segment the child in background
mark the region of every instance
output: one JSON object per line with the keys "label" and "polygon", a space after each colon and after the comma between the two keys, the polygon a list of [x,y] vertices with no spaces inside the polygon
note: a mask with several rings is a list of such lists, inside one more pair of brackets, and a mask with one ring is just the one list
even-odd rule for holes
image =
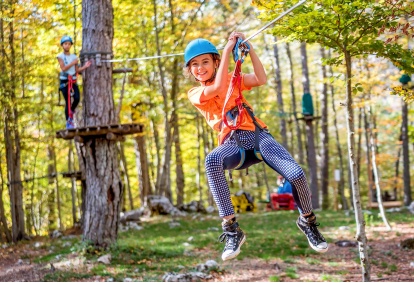
{"label": "child in background", "polygon": [[57,56],[61,71],[59,77],[60,81],[60,85],[59,90],[62,94],[65,100],[66,129],[71,129],[75,127],[73,117],[76,108],[80,100],[80,92],[76,80],[77,74],[79,74],[91,65],[91,61],[87,61],[83,67],[78,67],[78,59],[76,55],[70,53],[70,49],[73,44],[71,37],[67,36],[62,36],[60,43],[64,51]]}
{"label": "child in background", "polygon": [[[245,151],[255,149],[256,131],[260,128],[257,139],[261,155],[266,164],[285,178],[291,183],[294,197],[298,207],[300,215],[296,223],[299,228],[306,236],[311,247],[318,252],[327,252],[328,244],[317,228],[316,216],[312,211],[310,190],[304,173],[302,169],[291,156],[269,133],[265,123],[253,115],[245,117],[237,130],[233,131],[223,123],[222,112],[228,88],[233,74],[228,72],[229,66],[229,59],[238,38],[245,39],[244,35],[239,32],[232,32],[224,48],[221,59],[219,53],[214,45],[206,39],[197,39],[190,42],[187,46],[184,53],[185,65],[184,71],[187,76],[193,76],[200,85],[189,90],[188,95],[189,100],[205,118],[210,127],[219,133],[219,146],[209,153],[205,161],[206,173],[211,191],[219,211],[219,216],[223,219],[222,224],[223,233],[219,238],[221,242],[226,241],[222,256],[222,260],[228,260],[236,257],[240,252],[240,248],[246,240],[246,236],[239,226],[236,219],[230,196],[230,191],[225,176],[224,169],[234,169],[241,159],[240,145]],[[241,87],[242,91],[265,84],[267,80],[266,73],[260,60],[249,42],[250,48],[249,54],[252,62],[254,73],[242,74]],[[233,111],[236,105],[235,98],[238,92],[238,85],[235,89],[226,106],[225,113]],[[243,97],[243,104],[252,111],[250,104]]]}

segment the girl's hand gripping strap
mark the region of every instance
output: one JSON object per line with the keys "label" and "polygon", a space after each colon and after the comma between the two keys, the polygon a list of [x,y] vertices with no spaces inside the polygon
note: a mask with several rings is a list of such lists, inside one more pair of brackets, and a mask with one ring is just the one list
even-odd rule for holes
{"label": "girl's hand gripping strap", "polygon": [[240,49],[241,54],[240,59],[242,64],[244,62],[244,58],[247,56],[250,50],[250,46],[247,42],[243,43],[242,44],[243,40],[240,38],[238,38],[236,43],[234,47],[232,52],[234,61],[237,62],[239,59],[239,55],[238,50]]}

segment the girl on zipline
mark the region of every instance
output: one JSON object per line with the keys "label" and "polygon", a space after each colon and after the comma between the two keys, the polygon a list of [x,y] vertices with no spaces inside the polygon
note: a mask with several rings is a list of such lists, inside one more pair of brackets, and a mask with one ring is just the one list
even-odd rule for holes
{"label": "girl on zipline", "polygon": [[87,61],[83,67],[78,67],[78,59],[76,55],[70,53],[70,49],[73,44],[72,38],[68,36],[62,36],[60,43],[64,51],[57,56],[61,71],[59,76],[60,82],[59,90],[62,94],[65,100],[66,129],[72,129],[75,127],[73,117],[76,108],[80,100],[80,92],[78,86],[76,82],[76,76],[91,65],[91,61]]}
{"label": "girl on zipline", "polygon": [[[230,191],[225,176],[224,170],[239,169],[247,167],[262,160],[275,171],[289,181],[292,186],[293,195],[300,214],[296,222],[298,227],[306,236],[311,247],[318,252],[327,252],[328,244],[317,228],[316,216],[312,211],[311,196],[309,187],[303,170],[284,147],[279,144],[269,133],[266,124],[255,116],[249,103],[242,97],[241,92],[265,84],[267,80],[266,73],[260,60],[249,42],[247,44],[254,71],[249,74],[240,74],[238,83],[231,85],[238,69],[232,73],[228,73],[230,56],[235,45],[245,39],[244,33],[236,32],[231,33],[222,53],[221,60],[219,53],[214,45],[206,39],[197,39],[190,42],[187,46],[184,53],[185,65],[184,72],[188,78],[191,74],[201,85],[188,90],[188,97],[191,102],[205,118],[210,127],[219,133],[219,145],[206,156],[205,165],[209,186],[219,211],[219,216],[223,219],[222,224],[223,234],[218,238],[221,242],[226,241],[222,256],[222,260],[228,260],[234,258],[240,253],[240,247],[246,241],[246,236],[237,223],[231,200]],[[238,123],[237,129],[229,125],[228,120]],[[244,111],[246,115],[240,115]]]}

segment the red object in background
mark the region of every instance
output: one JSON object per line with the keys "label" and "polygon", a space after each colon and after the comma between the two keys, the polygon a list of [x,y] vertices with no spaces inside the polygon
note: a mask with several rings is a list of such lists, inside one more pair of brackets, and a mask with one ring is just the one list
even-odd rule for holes
{"label": "red object in background", "polygon": [[[286,193],[282,194],[272,193],[270,195],[270,200],[272,203],[274,211],[275,210],[295,210],[296,208],[294,199],[292,194]],[[271,211],[272,207],[270,203],[267,204],[267,209]]]}

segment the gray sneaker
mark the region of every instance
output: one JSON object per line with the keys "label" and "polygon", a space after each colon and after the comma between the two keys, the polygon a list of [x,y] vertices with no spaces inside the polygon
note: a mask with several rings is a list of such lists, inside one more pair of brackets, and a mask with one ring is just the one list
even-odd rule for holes
{"label": "gray sneaker", "polygon": [[219,238],[219,241],[222,242],[226,241],[224,249],[222,255],[222,259],[223,261],[232,259],[236,257],[240,252],[240,247],[242,246],[246,239],[244,232],[240,228],[238,222],[230,220],[231,221],[223,221],[222,225],[223,231]]}
{"label": "gray sneaker", "polygon": [[317,226],[321,225],[320,224],[316,222],[316,217],[313,212],[310,216],[306,218],[302,216],[299,216],[298,220],[296,222],[299,229],[304,233],[308,240],[310,246],[316,251],[321,253],[325,253],[328,249],[328,245],[325,239],[322,235],[318,230]]}

